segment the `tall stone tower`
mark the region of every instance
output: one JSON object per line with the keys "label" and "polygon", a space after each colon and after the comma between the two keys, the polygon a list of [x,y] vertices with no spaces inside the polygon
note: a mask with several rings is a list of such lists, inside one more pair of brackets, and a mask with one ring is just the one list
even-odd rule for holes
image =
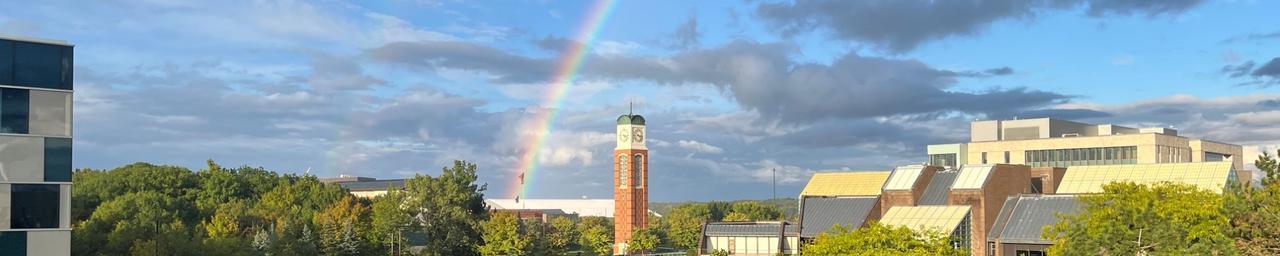
{"label": "tall stone tower", "polygon": [[649,155],[645,143],[645,121],[643,116],[629,114],[620,116],[617,120],[617,146],[613,154],[614,164],[614,186],[615,206],[614,211],[615,233],[614,254],[625,254],[627,249],[627,242],[630,238],[633,230],[646,227],[648,207],[647,167]]}

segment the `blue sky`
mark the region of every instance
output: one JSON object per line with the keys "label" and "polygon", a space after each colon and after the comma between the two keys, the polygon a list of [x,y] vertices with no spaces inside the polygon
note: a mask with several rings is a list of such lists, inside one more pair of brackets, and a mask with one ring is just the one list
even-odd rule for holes
{"label": "blue sky", "polygon": [[[659,201],[766,198],[772,170],[778,170],[780,195],[795,195],[814,171],[871,170],[924,161],[924,145],[965,141],[969,120],[1044,116],[1137,126],[1173,126],[1186,135],[1256,147],[1280,146],[1280,30],[1279,3],[1267,1],[620,1],[604,24],[554,126],[530,198],[609,198],[613,121],[633,100],[650,125],[651,173],[652,198]],[[24,11],[0,13],[0,33],[63,40],[76,44],[75,167],[111,168],[138,161],[201,168],[211,158],[223,164],[260,166],[283,172],[310,171],[319,176],[346,174],[391,178],[435,173],[456,158],[478,163],[491,195],[505,195],[524,144],[534,136],[533,112],[546,111],[542,97],[550,69],[585,17],[590,1],[219,1],[152,0],[2,2],[0,8]]]}

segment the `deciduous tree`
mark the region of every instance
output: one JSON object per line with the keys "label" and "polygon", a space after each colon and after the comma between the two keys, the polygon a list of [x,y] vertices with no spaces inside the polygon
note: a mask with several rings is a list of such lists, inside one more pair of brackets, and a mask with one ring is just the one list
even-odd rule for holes
{"label": "deciduous tree", "polygon": [[1081,210],[1075,214],[1063,215],[1061,221],[1046,229],[1043,236],[1052,240],[1055,244],[1048,249],[1051,255],[1230,255],[1236,252],[1228,233],[1230,226],[1227,217],[1222,214],[1223,197],[1216,193],[1186,184],[1164,183],[1149,185],[1122,182],[1104,185],[1104,193],[1077,197]]}

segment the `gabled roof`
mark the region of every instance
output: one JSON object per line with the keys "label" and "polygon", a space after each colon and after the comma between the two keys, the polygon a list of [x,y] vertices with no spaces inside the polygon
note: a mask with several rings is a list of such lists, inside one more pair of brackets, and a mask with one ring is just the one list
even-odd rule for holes
{"label": "gabled roof", "polygon": [[881,219],[880,223],[893,226],[904,226],[916,230],[933,230],[941,232],[944,234],[951,234],[965,219],[969,217],[970,211],[970,206],[897,206],[889,209]]}
{"label": "gabled roof", "polygon": [[1152,184],[1160,182],[1175,182],[1188,184],[1219,193],[1223,190],[1229,180],[1234,179],[1234,172],[1231,162],[1198,162],[1194,163],[1131,164],[1119,165],[1072,166],[1067,169],[1056,192],[1060,194],[1078,194],[1101,193],[1103,185],[1114,182],[1123,181],[1129,181],[1141,184]]}
{"label": "gabled roof", "polygon": [[959,172],[954,170],[937,172],[933,177],[918,201],[917,205],[947,205],[949,191]]}
{"label": "gabled roof", "polygon": [[987,239],[991,241],[998,239],[1003,243],[1040,244],[1052,244],[1052,242],[1041,237],[1044,228],[1059,221],[1057,214],[1072,214],[1079,208],[1074,196],[1064,195],[1022,195],[1009,197],[1000,212]]}
{"label": "gabled roof", "polygon": [[810,180],[801,193],[801,196],[877,196],[881,194],[881,190],[890,173],[886,171],[856,171],[854,172],[837,172],[815,173]]}
{"label": "gabled roof", "polygon": [[805,197],[803,203],[801,237],[815,237],[836,225],[852,229],[861,227],[878,202],[878,198],[874,197]]}
{"label": "gabled roof", "polygon": [[784,235],[787,236],[794,236],[798,235],[798,228],[796,225],[784,222],[715,222],[707,224],[703,236],[764,236],[775,237]]}
{"label": "gabled roof", "polygon": [[895,168],[885,185],[883,190],[911,190],[914,186],[926,167],[922,165],[909,165]]}
{"label": "gabled roof", "polygon": [[994,166],[989,164],[966,164],[961,167],[954,183],[952,184],[951,189],[982,189]]}

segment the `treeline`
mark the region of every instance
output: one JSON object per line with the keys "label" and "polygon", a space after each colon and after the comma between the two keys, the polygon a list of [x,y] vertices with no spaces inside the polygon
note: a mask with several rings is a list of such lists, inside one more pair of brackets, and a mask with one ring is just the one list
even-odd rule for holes
{"label": "treeline", "polygon": [[[315,176],[279,173],[258,167],[225,168],[210,160],[206,169],[195,171],[182,167],[136,163],[108,170],[82,169],[73,173],[72,224],[72,254],[77,255],[561,255],[565,254],[606,255],[611,253],[613,240],[612,218],[559,216],[545,223],[535,219],[522,220],[512,215],[491,213],[484,201],[485,184],[477,184],[476,165],[459,160],[436,176],[419,175],[406,180],[404,189],[373,199],[355,198],[342,186],[321,183]],[[702,221],[739,220],[780,220],[784,216],[776,206],[753,201],[690,203],[674,206],[665,218],[652,217],[649,228],[636,231],[631,248],[637,251],[667,251],[695,249]]]}
{"label": "treeline", "polygon": [[408,253],[410,234],[431,234],[420,241],[424,255],[474,255],[481,238],[480,223],[486,220],[487,210],[483,200],[484,185],[476,185],[475,165],[463,162],[444,168],[441,175],[434,177],[420,175],[406,181],[406,190],[373,200],[355,198],[341,186],[321,183],[316,177],[284,174],[253,167],[224,168],[210,160],[207,169],[196,172],[180,167],[137,163],[109,170],[84,169],[75,171],[72,205],[73,255],[399,255]]}

